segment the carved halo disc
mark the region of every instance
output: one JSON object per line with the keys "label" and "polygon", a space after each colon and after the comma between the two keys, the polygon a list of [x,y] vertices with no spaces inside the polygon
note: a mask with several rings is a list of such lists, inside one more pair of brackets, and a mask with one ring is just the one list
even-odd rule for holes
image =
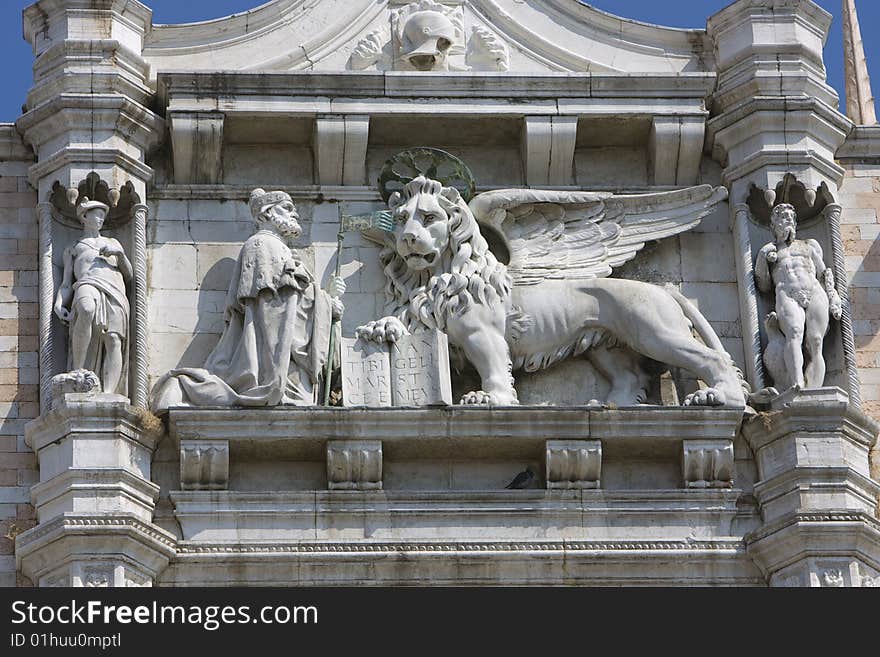
{"label": "carved halo disc", "polygon": [[386,161],[378,179],[378,185],[383,201],[387,202],[392,194],[403,189],[404,185],[420,175],[437,181],[445,186],[457,189],[466,202],[470,201],[476,193],[476,186],[473,174],[461,159],[443,150],[427,147],[414,147],[398,153]]}

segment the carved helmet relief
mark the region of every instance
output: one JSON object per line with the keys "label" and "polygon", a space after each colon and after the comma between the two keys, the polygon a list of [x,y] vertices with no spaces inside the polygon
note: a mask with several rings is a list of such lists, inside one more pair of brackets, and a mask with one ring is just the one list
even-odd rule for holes
{"label": "carved helmet relief", "polygon": [[449,70],[449,55],[463,52],[464,36],[460,9],[446,7],[432,0],[423,0],[408,4],[392,14],[393,35],[396,54],[395,69],[398,63],[415,70],[426,71]]}
{"label": "carved helmet relief", "polygon": [[422,71],[439,70],[444,70],[448,68],[446,57],[449,50],[456,38],[455,29],[450,20],[444,14],[434,11],[421,11],[413,14],[408,18],[404,26],[403,33],[401,56],[415,68]]}
{"label": "carved helmet relief", "polygon": [[510,64],[508,45],[494,32],[484,25],[473,25],[469,37],[465,35],[463,7],[450,7],[431,0],[421,0],[406,5],[390,13],[390,27],[386,24],[372,30],[362,38],[353,49],[348,65],[352,70],[363,70],[374,66],[379,70],[452,71],[508,71]]}

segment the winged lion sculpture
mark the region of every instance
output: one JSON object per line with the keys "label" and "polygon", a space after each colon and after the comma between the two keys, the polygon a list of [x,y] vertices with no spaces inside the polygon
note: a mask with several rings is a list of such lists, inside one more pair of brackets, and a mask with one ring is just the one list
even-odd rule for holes
{"label": "winged lion sculpture", "polygon": [[[611,385],[605,402],[621,406],[645,402],[652,361],[686,369],[708,386],[686,397],[685,405],[744,406],[746,389],[740,373],[707,320],[676,289],[633,280],[609,278],[612,269],[632,259],[647,242],[671,236],[696,226],[727,195],[724,189],[704,185],[676,191],[639,195],[522,189],[495,190],[477,195],[468,205],[456,190],[419,175],[388,199],[396,224],[380,255],[386,279],[387,316],[357,328],[358,337],[378,341],[394,341],[407,332],[434,327],[447,333],[451,347],[460,351],[479,373],[482,389],[464,394],[462,404],[518,404],[513,373],[519,370],[538,371],[570,357],[584,356]],[[493,237],[494,254],[485,235]]]}

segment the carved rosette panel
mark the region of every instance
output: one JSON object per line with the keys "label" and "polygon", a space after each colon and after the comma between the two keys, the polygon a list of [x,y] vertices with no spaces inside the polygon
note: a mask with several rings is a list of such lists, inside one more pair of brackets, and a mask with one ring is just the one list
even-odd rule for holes
{"label": "carved rosette panel", "polygon": [[682,468],[686,488],[728,488],[733,486],[733,475],[734,457],[732,440],[720,440],[718,441],[682,441],[683,453]]}
{"label": "carved rosette panel", "polygon": [[182,440],[180,446],[180,477],[182,490],[224,490],[228,487],[229,469],[229,449],[227,441],[216,441]]}
{"label": "carved rosette panel", "polygon": [[600,487],[602,450],[600,441],[581,441],[551,440],[546,442],[546,488],[551,489],[592,489]]}
{"label": "carved rosette panel", "polygon": [[332,490],[382,490],[382,446],[381,441],[364,440],[365,441],[330,441],[327,445],[327,467],[328,487]]}

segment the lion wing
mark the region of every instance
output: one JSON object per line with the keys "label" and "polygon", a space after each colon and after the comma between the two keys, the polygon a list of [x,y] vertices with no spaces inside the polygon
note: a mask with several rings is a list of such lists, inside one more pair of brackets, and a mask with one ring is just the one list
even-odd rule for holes
{"label": "lion wing", "polygon": [[617,267],[634,258],[647,242],[671,236],[693,228],[721,201],[727,198],[726,188],[702,185],[674,191],[635,195],[615,195],[604,193],[517,189],[497,190],[483,193],[474,198],[468,206],[481,226],[492,229],[502,240],[509,253],[508,269],[515,285],[533,285],[547,279],[576,279],[606,277]]}

